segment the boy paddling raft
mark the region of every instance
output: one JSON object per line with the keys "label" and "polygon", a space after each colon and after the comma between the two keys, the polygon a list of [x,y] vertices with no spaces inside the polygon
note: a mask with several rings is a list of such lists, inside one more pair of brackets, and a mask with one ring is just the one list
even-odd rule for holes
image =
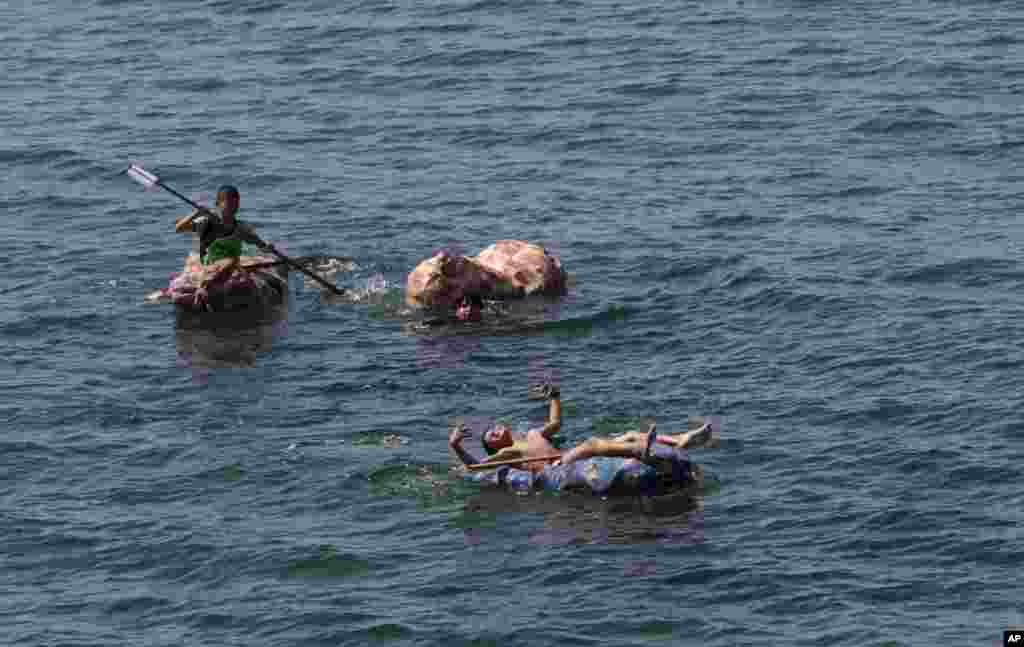
{"label": "boy paddling raft", "polygon": [[251,242],[279,259],[290,267],[306,275],[327,290],[339,296],[345,296],[344,291],[277,250],[273,245],[261,240],[250,226],[237,220],[234,216],[238,209],[240,201],[239,191],[230,185],[222,187],[218,192],[217,203],[220,214],[215,213],[191,200],[136,163],[131,163],[123,173],[149,189],[162,189],[192,206],[196,211],[189,215],[176,221],[175,228],[178,232],[193,231],[200,234],[200,257],[204,255],[208,247],[217,240],[225,238]]}

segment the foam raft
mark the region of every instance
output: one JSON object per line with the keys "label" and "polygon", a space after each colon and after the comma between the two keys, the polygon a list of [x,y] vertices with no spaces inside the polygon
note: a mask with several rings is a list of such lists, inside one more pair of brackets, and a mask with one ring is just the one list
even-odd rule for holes
{"label": "foam raft", "polygon": [[537,294],[556,296],[566,292],[566,275],[558,258],[550,253],[541,245],[517,240],[500,240],[471,257],[456,255],[443,251],[419,263],[407,278],[406,299],[410,305],[452,307],[465,296],[479,296],[486,299],[498,299],[517,298]]}
{"label": "foam raft", "polygon": [[155,302],[170,301],[182,309],[192,312],[236,312],[246,310],[267,310],[281,305],[287,296],[288,284],[287,279],[288,267],[277,258],[265,255],[246,255],[228,258],[204,265],[197,254],[193,253],[186,257],[182,271],[171,276],[168,286],[148,295],[147,300]]}
{"label": "foam raft", "polygon": [[568,465],[548,466],[538,473],[506,466],[481,472],[466,472],[464,478],[478,483],[501,487],[520,494],[536,491],[553,492],[580,492],[602,497],[615,496],[658,496],[700,483],[702,471],[699,466],[690,462],[684,450],[658,444],[651,448],[652,460],[646,463],[636,459],[599,457],[578,461]]}

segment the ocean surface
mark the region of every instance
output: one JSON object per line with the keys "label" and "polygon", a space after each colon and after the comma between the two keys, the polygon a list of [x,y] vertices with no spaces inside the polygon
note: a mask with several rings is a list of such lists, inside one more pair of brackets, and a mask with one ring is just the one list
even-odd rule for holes
{"label": "ocean surface", "polygon": [[[354,645],[530,646],[645,645],[1000,645],[1006,626],[1024,622],[1024,493],[1024,248],[1024,4],[1004,2],[717,2],[484,0],[423,2],[51,1],[0,4],[0,148],[5,274],[0,280],[0,644],[13,646]],[[693,413],[723,416],[721,446],[690,452],[709,476],[702,489],[646,507],[631,499],[525,496],[482,490],[449,474],[448,421],[459,414],[480,428],[502,416],[523,430],[544,416],[544,404],[526,399],[529,382],[559,381],[565,401],[563,444],[631,429],[644,414],[673,432]],[[263,322],[193,321],[143,297],[166,283],[193,244],[172,225],[188,208],[166,192],[148,192],[118,172],[136,160],[181,192],[207,200],[226,181],[241,188],[242,216],[289,254],[350,256],[355,264],[332,278],[365,298],[333,300],[293,272],[287,313]],[[502,237],[544,242],[575,279],[564,300],[519,303],[478,325],[428,325],[401,305],[406,273],[440,247],[474,253]]]}

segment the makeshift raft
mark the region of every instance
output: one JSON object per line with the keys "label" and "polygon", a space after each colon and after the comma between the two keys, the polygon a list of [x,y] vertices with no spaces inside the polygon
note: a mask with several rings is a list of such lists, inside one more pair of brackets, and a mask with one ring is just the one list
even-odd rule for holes
{"label": "makeshift raft", "polygon": [[498,299],[517,298],[537,294],[555,296],[565,294],[567,278],[559,260],[540,245],[518,240],[499,240],[473,257],[457,255],[443,251],[421,262],[408,276],[406,288],[406,300],[410,305],[451,307],[455,305],[465,296],[478,296],[484,299]]}
{"label": "makeshift raft", "polygon": [[256,254],[226,258],[204,265],[197,254],[193,253],[186,258],[182,271],[171,276],[168,286],[148,295],[146,300],[154,302],[170,301],[181,309],[191,312],[237,312],[245,310],[265,311],[280,306],[288,295],[288,266],[273,256]]}
{"label": "makeshift raft", "polygon": [[659,496],[702,483],[704,470],[688,460],[687,451],[664,445],[656,445],[651,448],[651,458],[646,462],[630,458],[597,457],[574,462],[568,465],[548,466],[536,473],[507,466],[481,472],[468,472],[463,475],[468,480],[503,488],[518,494],[540,491],[547,492],[580,492],[601,497],[620,496]]}

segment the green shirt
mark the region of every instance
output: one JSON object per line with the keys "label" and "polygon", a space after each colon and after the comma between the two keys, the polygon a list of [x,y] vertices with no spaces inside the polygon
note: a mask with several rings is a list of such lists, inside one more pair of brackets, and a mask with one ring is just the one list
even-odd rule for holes
{"label": "green shirt", "polygon": [[263,241],[257,236],[252,226],[240,220],[236,217],[231,227],[225,225],[220,215],[211,213],[198,216],[192,220],[192,230],[199,235],[200,243],[199,258],[205,258],[209,246],[213,241],[223,238],[233,239],[258,245],[262,245]]}

